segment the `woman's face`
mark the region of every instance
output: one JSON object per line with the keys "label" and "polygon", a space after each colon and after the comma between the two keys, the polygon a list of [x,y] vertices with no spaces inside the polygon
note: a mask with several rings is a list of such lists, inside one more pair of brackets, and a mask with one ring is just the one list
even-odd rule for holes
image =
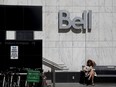
{"label": "woman's face", "polygon": [[88,64],[90,67],[92,65],[91,61],[89,61]]}

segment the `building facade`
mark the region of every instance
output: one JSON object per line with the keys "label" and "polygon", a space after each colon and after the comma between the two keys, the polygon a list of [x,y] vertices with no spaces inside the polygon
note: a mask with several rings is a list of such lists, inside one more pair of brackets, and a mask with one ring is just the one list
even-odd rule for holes
{"label": "building facade", "polygon": [[[64,64],[70,69],[67,71],[72,71],[77,72],[75,71],[80,71],[82,67],[82,65],[85,65],[87,60],[91,59],[95,61],[97,65],[115,65],[116,63],[116,15],[116,0],[0,0],[0,4],[5,5],[33,5],[42,6],[43,8],[43,21],[43,31],[34,31],[34,38],[35,40],[42,39],[43,41],[43,57],[48,59],[56,63],[60,64]],[[92,12],[92,27],[90,32],[88,32],[82,33],[84,32],[75,33],[71,31],[63,33],[59,32],[58,23],[58,14],[60,10],[65,10],[69,12],[70,14],[70,19],[72,20],[76,17],[81,17],[82,19],[82,14],[84,10],[88,11],[91,10]],[[15,31],[7,31],[7,34],[6,39],[8,40],[15,39]],[[43,68],[46,71],[50,69],[44,66]]]}

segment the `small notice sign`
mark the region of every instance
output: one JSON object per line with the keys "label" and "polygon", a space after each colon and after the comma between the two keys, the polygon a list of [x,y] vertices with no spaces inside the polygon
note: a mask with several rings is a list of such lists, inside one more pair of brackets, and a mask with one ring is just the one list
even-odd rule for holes
{"label": "small notice sign", "polygon": [[32,70],[28,70],[27,75],[27,82],[40,82],[40,71]]}
{"label": "small notice sign", "polygon": [[18,46],[11,46],[10,49],[10,59],[18,59]]}

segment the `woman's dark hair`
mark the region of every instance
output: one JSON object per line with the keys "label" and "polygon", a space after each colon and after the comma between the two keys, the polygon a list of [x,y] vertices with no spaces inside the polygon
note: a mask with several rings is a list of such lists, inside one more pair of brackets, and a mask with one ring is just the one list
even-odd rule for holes
{"label": "woman's dark hair", "polygon": [[93,68],[94,64],[93,61],[89,59],[87,62],[87,66],[92,66]]}

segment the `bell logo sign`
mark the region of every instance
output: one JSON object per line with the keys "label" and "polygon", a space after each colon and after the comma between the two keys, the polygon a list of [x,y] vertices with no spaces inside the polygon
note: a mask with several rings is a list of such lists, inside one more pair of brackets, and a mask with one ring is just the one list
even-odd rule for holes
{"label": "bell logo sign", "polygon": [[92,27],[92,12],[90,9],[88,12],[84,10],[82,14],[82,18],[80,17],[76,17],[71,20],[70,15],[70,13],[68,11],[64,10],[60,10],[58,16],[58,28],[60,33],[65,33],[70,31],[71,29],[72,31],[72,32],[76,33],[80,33],[83,29],[83,31],[88,29],[88,31],[89,33]]}

